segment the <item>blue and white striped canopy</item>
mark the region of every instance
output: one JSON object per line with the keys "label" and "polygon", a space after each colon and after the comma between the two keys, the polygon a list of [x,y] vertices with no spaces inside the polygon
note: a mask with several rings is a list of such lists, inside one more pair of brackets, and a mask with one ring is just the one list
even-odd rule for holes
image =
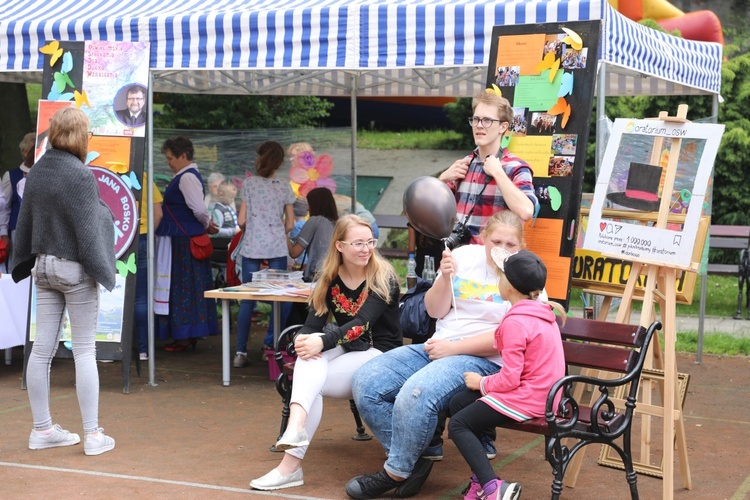
{"label": "blue and white striped canopy", "polygon": [[43,58],[38,49],[48,40],[150,41],[150,63],[156,92],[249,93],[300,95],[421,96],[469,96],[484,87],[493,25],[503,25],[585,20],[604,20],[600,59],[610,65],[607,95],[718,93],[720,89],[721,45],[678,39],[628,21],[602,0],[220,0],[134,0],[126,3],[119,0],[5,0],[0,21],[0,81],[40,81]]}

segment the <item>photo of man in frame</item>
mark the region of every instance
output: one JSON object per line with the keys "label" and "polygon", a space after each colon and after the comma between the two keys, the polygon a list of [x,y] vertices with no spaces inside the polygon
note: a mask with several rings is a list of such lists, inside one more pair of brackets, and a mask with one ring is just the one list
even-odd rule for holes
{"label": "photo of man in frame", "polygon": [[[123,109],[116,110],[115,114],[120,122],[129,127],[134,128],[143,126],[146,122],[146,90],[143,86],[137,85],[132,85],[127,88],[125,96],[125,103],[126,107]],[[117,103],[117,96],[114,103]]]}

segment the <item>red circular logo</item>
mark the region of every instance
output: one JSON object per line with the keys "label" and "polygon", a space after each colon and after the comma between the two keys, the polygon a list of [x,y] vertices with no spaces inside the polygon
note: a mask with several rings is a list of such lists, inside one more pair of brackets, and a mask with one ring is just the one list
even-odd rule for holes
{"label": "red circular logo", "polygon": [[136,210],[136,200],[130,188],[120,176],[108,170],[97,167],[90,167],[99,185],[100,196],[114,214],[115,250],[115,258],[119,259],[130,246],[139,229],[139,222]]}

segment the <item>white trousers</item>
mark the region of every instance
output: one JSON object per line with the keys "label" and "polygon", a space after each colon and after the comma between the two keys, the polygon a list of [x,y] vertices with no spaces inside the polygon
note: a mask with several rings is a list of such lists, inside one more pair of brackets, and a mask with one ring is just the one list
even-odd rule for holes
{"label": "white trousers", "polygon": [[[311,442],[322,418],[323,396],[341,399],[352,399],[352,378],[355,371],[366,362],[383,353],[377,349],[371,348],[366,351],[355,351],[347,352],[339,346],[333,349],[323,352],[321,358],[304,360],[298,358],[295,364],[291,403],[297,403],[308,413],[304,427]],[[286,453],[301,459],[305,456],[307,446],[288,449]]]}

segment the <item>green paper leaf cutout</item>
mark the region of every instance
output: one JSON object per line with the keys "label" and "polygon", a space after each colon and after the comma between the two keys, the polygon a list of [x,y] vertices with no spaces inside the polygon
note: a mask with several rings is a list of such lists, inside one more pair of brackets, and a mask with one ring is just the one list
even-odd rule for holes
{"label": "green paper leaf cutout", "polygon": [[557,188],[553,186],[548,187],[549,198],[550,196],[551,207],[553,211],[557,211],[560,209],[562,202],[562,197],[561,193]]}
{"label": "green paper leaf cutout", "polygon": [[132,252],[127,259],[127,262],[120,260],[116,261],[116,267],[118,272],[123,278],[127,278],[129,272],[135,274],[137,270],[136,261],[136,256],[135,252]]}
{"label": "green paper leaf cutout", "polygon": [[512,137],[508,134],[507,134],[505,135],[504,135],[501,141],[501,148],[505,149],[506,148],[507,148],[510,142],[511,138]]}

